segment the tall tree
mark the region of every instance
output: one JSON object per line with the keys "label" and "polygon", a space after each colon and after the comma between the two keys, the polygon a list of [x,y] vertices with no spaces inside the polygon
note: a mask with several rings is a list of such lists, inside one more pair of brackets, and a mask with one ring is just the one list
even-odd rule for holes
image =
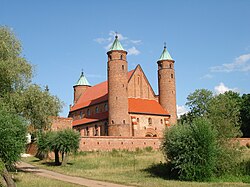
{"label": "tall tree", "polygon": [[238,93],[232,91],[228,91],[223,94],[220,94],[214,97],[213,98],[209,103],[208,108],[209,118],[213,124],[214,124],[220,135],[220,137],[230,138],[237,137],[241,136],[240,127],[240,116],[241,98]]}
{"label": "tall tree", "polygon": [[248,137],[249,139],[250,135],[250,94],[243,94],[242,96],[242,100],[240,112],[241,126],[241,130],[243,134],[243,137]]}
{"label": "tall tree", "polygon": [[14,183],[7,173],[6,166],[8,170],[10,165],[17,161],[21,152],[21,148],[25,146],[26,134],[26,128],[23,128],[23,123],[25,122],[30,125],[36,130],[36,129],[40,130],[48,128],[48,117],[51,115],[58,115],[59,112],[62,106],[62,102],[56,97],[51,95],[48,91],[44,91],[38,86],[31,83],[33,69],[31,65],[21,56],[22,50],[21,44],[10,29],[6,27],[0,26],[0,107],[5,110],[0,115],[0,135],[1,141],[0,148],[0,163],[4,163],[4,174],[2,174],[9,186],[13,186]]}

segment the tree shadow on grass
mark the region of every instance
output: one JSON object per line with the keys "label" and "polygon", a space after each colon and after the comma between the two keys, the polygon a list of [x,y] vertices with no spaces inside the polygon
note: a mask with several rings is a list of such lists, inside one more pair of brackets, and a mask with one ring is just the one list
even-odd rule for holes
{"label": "tree shadow on grass", "polygon": [[167,180],[177,180],[177,171],[172,169],[172,167],[170,163],[160,163],[156,164],[153,164],[149,167],[143,170],[145,172],[146,172],[151,176],[149,177],[154,177],[161,178]]}

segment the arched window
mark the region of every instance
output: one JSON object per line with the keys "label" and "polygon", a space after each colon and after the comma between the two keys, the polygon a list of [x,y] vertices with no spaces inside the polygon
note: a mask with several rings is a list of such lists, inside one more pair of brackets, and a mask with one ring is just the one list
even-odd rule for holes
{"label": "arched window", "polygon": [[113,119],[111,123],[114,124],[114,123]]}
{"label": "arched window", "polygon": [[97,113],[99,113],[99,108],[97,106],[95,109],[96,114]]}
{"label": "arched window", "polygon": [[121,61],[123,58],[123,56],[121,54],[120,57]]}
{"label": "arched window", "polygon": [[139,118],[137,118],[137,123],[139,123]]}
{"label": "arched window", "polygon": [[152,118],[148,118],[148,124],[151,125],[152,123]]}
{"label": "arched window", "polygon": [[90,116],[90,109],[87,109],[87,116]]}
{"label": "arched window", "polygon": [[172,79],[174,77],[172,73],[171,76]]}
{"label": "arched window", "polygon": [[86,127],[86,136],[89,136],[89,129],[90,128]]}
{"label": "arched window", "polygon": [[104,110],[107,111],[108,111],[108,104],[104,104]]}
{"label": "arched window", "polygon": [[123,120],[123,124],[125,124],[125,120]]}
{"label": "arched window", "polygon": [[122,70],[124,70],[124,65],[122,65]]}

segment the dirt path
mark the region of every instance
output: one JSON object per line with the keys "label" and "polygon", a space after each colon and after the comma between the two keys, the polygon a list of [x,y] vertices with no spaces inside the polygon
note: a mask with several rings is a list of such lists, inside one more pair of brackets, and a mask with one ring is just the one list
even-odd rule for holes
{"label": "dirt path", "polygon": [[18,169],[25,172],[30,172],[35,174],[41,176],[48,178],[56,179],[58,180],[76,184],[81,185],[88,187],[130,187],[132,186],[128,186],[117,184],[106,182],[99,181],[87,179],[79,177],[75,177],[66,175],[51,171],[43,169],[41,169],[30,164],[24,162],[20,162],[16,165],[17,169]]}

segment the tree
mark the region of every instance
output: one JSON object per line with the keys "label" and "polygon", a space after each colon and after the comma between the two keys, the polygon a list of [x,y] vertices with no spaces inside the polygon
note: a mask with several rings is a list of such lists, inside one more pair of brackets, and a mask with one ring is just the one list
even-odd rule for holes
{"label": "tree", "polygon": [[50,152],[48,151],[53,151],[55,155],[55,165],[60,165],[59,154],[60,152],[62,156],[62,165],[65,165],[67,162],[67,155],[72,152],[76,151],[79,147],[80,133],[75,131],[72,129],[64,129],[66,130],[59,131],[55,131],[45,132],[38,136],[38,147],[39,151],[46,153]]}
{"label": "tree", "polygon": [[20,159],[20,155],[24,150],[27,139],[26,138],[26,124],[24,119],[17,115],[9,112],[4,107],[0,102],[0,136],[1,140],[0,147],[0,161],[4,164],[2,169],[3,169],[2,175],[6,182],[8,186],[15,186],[14,182],[13,181],[9,175],[6,169],[10,169],[13,164]]}
{"label": "tree", "polygon": [[220,94],[212,98],[208,106],[208,113],[209,113],[208,117],[215,126],[215,127],[219,133],[219,137],[224,138],[232,138],[239,137],[241,136],[240,127],[240,116],[241,98],[238,93],[236,93],[232,91],[228,91],[223,94]]}
{"label": "tree", "polygon": [[[62,104],[57,97],[50,95],[48,91],[46,92],[37,86],[31,83],[33,70],[32,66],[21,56],[22,50],[21,44],[10,29],[6,27],[0,26],[0,105],[4,111],[0,117],[4,121],[0,125],[5,125],[1,131],[1,145],[2,147],[0,151],[5,150],[0,156],[0,163],[4,163],[4,172],[2,175],[10,186],[15,184],[11,181],[11,177],[8,176],[6,168],[19,159],[15,154],[20,154],[21,146],[22,148],[25,144],[22,137],[27,138],[23,135],[27,128],[23,129],[21,124],[25,123],[32,126],[34,130],[42,130],[48,128],[48,117],[51,115],[58,115],[61,108]],[[11,146],[12,140],[16,140],[15,145]]]}
{"label": "tree", "polygon": [[242,101],[240,111],[241,128],[242,134],[243,132],[243,137],[248,137],[249,139],[250,135],[250,94],[243,94],[242,97]]}
{"label": "tree", "polygon": [[178,125],[166,131],[164,138],[163,147],[163,152],[166,158],[172,165],[172,170],[177,171],[179,179],[184,180],[204,181],[209,179],[213,174],[215,170],[216,166],[217,152],[216,131],[211,127],[211,123],[207,120],[203,118],[197,118],[193,120],[192,124]]}
{"label": "tree", "polygon": [[187,100],[188,100],[186,104],[189,108],[190,110],[191,111],[181,117],[181,121],[182,123],[187,122],[192,122],[193,119],[199,117],[206,116],[207,114],[207,110],[208,104],[212,98],[213,97],[213,93],[211,91],[204,89],[198,89],[194,92],[188,95]]}

